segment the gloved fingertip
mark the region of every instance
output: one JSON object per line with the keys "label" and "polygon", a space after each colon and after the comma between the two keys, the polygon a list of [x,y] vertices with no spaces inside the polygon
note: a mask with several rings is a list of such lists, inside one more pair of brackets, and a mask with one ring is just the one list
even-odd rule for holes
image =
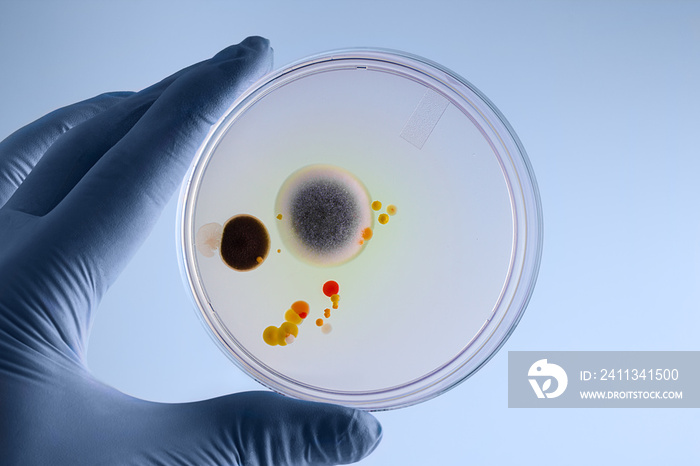
{"label": "gloved fingertip", "polygon": [[355,450],[358,456],[357,460],[365,457],[374,451],[382,440],[383,435],[381,423],[375,417],[369,413],[361,410],[355,410],[348,429],[348,437],[354,444]]}
{"label": "gloved fingertip", "polygon": [[239,45],[245,46],[258,51],[264,51],[270,49],[270,41],[262,36],[249,36],[242,41]]}
{"label": "gloved fingertip", "polygon": [[238,44],[230,46],[222,50],[212,57],[211,62],[221,62],[247,55],[250,51],[257,55],[265,56],[272,54],[272,50],[269,44],[269,40],[259,36],[249,36]]}

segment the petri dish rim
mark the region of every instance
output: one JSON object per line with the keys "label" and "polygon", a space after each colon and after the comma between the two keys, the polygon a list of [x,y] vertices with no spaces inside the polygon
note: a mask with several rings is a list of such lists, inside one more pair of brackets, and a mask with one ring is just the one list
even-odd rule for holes
{"label": "petri dish rim", "polygon": [[[540,265],[543,236],[542,209],[535,176],[523,146],[509,123],[491,101],[466,80],[443,66],[421,57],[400,51],[375,48],[354,48],[321,53],[298,61],[271,73],[254,84],[234,102],[210,131],[195,158],[181,190],[178,212],[178,254],[182,277],[200,319],[215,342],[236,365],[260,383],[275,391],[298,398],[343,404],[369,410],[383,410],[404,407],[425,401],[441,394],[467,379],[493,357],[513,331],[521,318],[534,289]],[[290,378],[268,366],[247,350],[226,327],[211,304],[194,264],[193,196],[197,193],[202,174],[222,138],[241,115],[251,106],[281,86],[309,75],[327,71],[370,67],[375,70],[397,74],[404,78],[411,79],[442,94],[471,120],[493,148],[505,179],[512,208],[513,222],[512,252],[506,281],[489,319],[453,359],[419,377],[400,385],[377,390],[357,391],[328,390]],[[501,152],[494,147],[492,138],[498,140]],[[464,107],[465,101],[469,105],[475,116]],[[499,157],[504,151],[506,160]]]}

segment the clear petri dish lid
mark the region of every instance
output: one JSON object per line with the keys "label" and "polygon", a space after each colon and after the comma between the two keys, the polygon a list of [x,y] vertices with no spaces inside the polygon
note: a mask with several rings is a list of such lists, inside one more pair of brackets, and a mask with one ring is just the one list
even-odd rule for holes
{"label": "clear petri dish lid", "polygon": [[516,134],[494,105],[470,83],[440,65],[403,52],[373,49],[333,51],[307,58],[266,76],[236,101],[208,135],[183,186],[180,202],[179,249],[184,280],[207,331],[237,366],[267,387],[293,397],[375,410],[404,407],[435,397],[468,378],[493,356],[518,324],[533,290],[540,262],[542,239],[542,213],[534,174]]}

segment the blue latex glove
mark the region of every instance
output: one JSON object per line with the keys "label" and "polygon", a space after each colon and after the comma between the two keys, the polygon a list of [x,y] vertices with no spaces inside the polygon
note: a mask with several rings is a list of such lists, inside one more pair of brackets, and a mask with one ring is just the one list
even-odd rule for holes
{"label": "blue latex glove", "polygon": [[94,312],[100,300],[147,235],[181,181],[207,131],[239,93],[270,68],[273,54],[266,39],[249,38],[140,92],[105,94],[54,112],[17,131],[0,144],[0,465],[137,465],[156,464],[171,465],[238,464],[242,465],[341,464],[358,461],[374,449],[381,437],[381,427],[370,414],[343,407],[299,401],[266,392],[240,393],[200,402],[176,404],[146,402],[124,394],[96,380],[86,367],[85,349]]}

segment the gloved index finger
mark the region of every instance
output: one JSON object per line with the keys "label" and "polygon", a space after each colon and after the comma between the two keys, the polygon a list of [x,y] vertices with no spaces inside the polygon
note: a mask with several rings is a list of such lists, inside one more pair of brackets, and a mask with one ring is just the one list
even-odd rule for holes
{"label": "gloved index finger", "polygon": [[65,132],[109,108],[132,94],[132,92],[114,92],[103,94],[56,110],[14,132],[0,143],[0,209],[5,204],[39,161],[48,148]]}
{"label": "gloved index finger", "polygon": [[[208,61],[181,76],[168,87],[132,129],[122,140],[108,151],[50,214],[55,229],[56,241],[62,244],[67,256],[74,257],[81,267],[87,265],[101,295],[112,282],[147,235],[185,174],[198,147],[212,125],[236,97],[270,68],[272,55],[267,39],[249,38],[238,45],[227,48]],[[75,231],[86,232],[80,237],[76,237]]]}
{"label": "gloved index finger", "polygon": [[[168,86],[185,74],[202,64],[198,63],[183,69],[152,85],[136,93],[123,93],[129,98],[123,98],[107,109],[69,127],[46,148],[44,153],[36,156],[36,164],[26,176],[4,204],[6,208],[23,212],[35,216],[43,216],[54,208],[65,197],[104,154],[120,140],[134,125]],[[60,115],[54,112],[46,117],[46,124],[61,124]],[[26,138],[29,143],[32,139],[33,131]]]}

